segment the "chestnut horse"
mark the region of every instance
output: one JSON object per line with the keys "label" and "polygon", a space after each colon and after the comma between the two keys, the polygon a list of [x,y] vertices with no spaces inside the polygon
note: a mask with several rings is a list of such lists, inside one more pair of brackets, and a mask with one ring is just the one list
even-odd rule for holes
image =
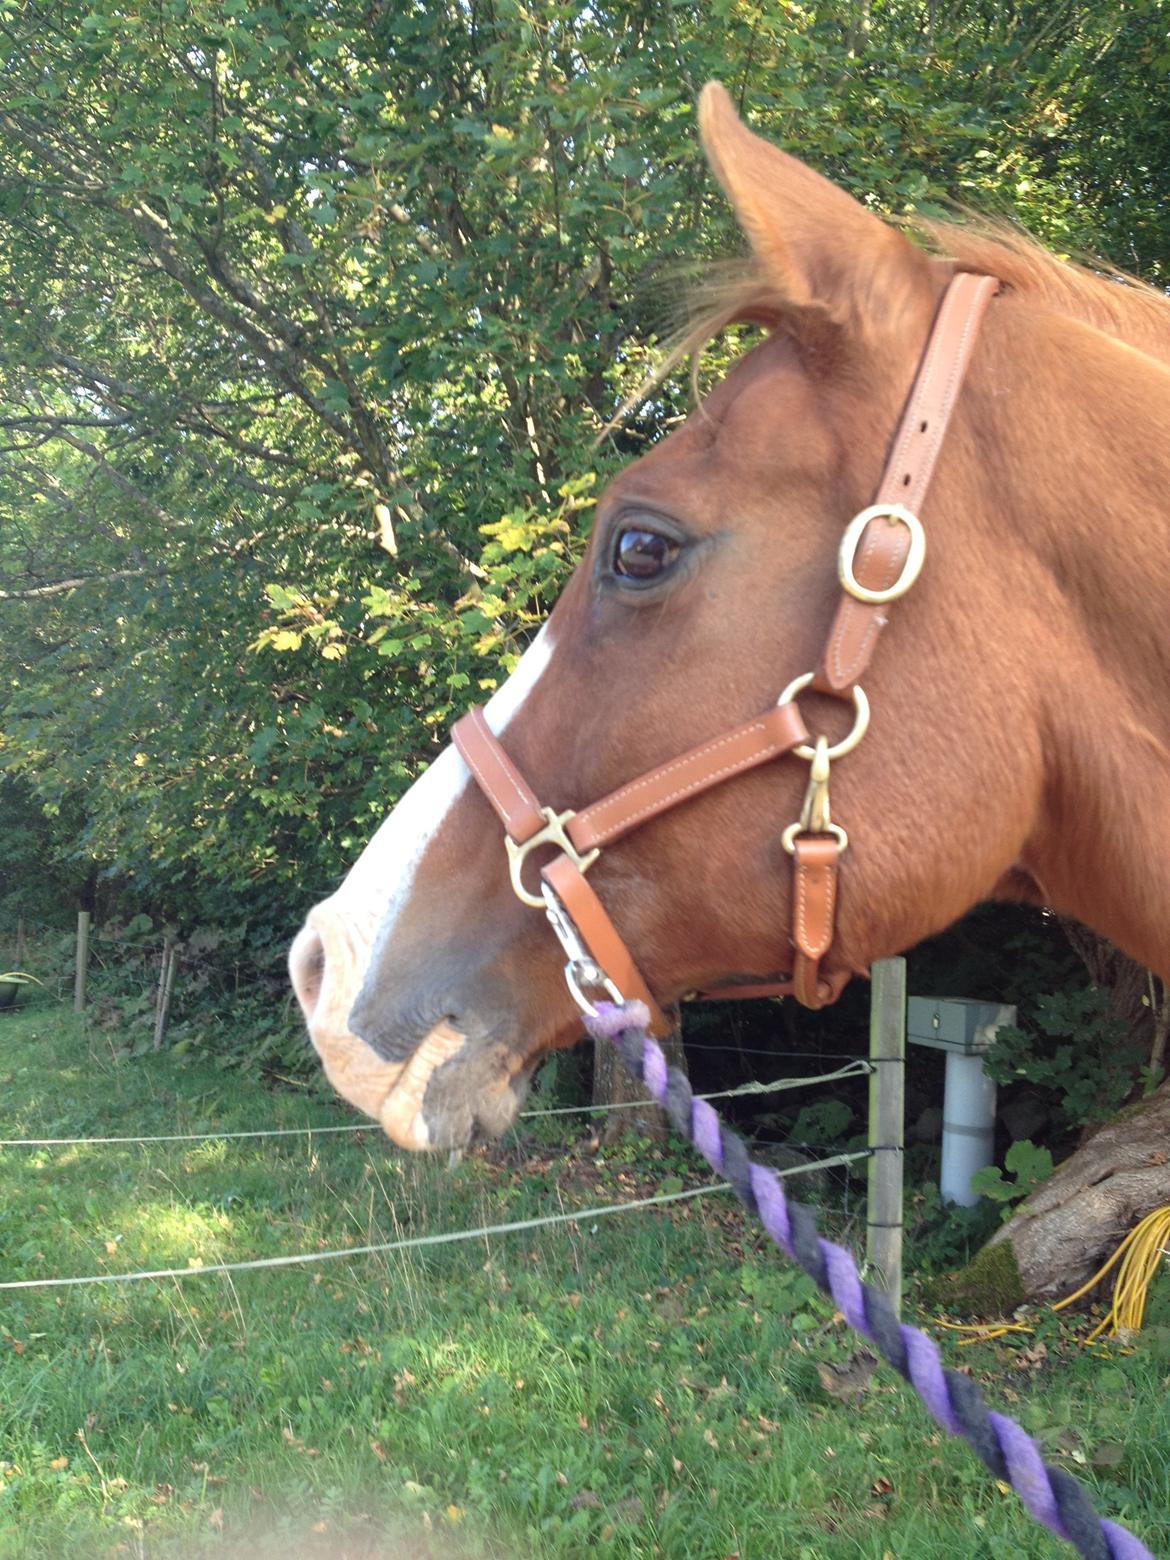
{"label": "chestnut horse", "polygon": [[[958,270],[999,278],[922,512],[930,547],[922,577],[899,607],[864,679],[874,717],[864,744],[833,768],[833,815],[848,825],[836,923],[824,970],[840,979],[935,933],[988,896],[1031,896],[1091,925],[1165,978],[1170,976],[1170,513],[1164,497],[1170,472],[1170,307],[1152,292],[1062,264],[1032,245],[947,227],[933,233],[946,257],[929,254],[820,176],[750,133],[715,83],[699,103],[705,151],[750,243],[752,260],[706,333],[739,318],[770,329],[680,429],[619,475],[600,500],[590,547],[545,626],[487,708],[487,720],[543,802],[576,809],[775,703],[780,688],[816,665],[837,597],[836,546],[845,522],[870,503],[944,289]],[[455,748],[446,748],[391,813],[336,893],[313,909],[291,952],[292,979],[331,1082],[405,1147],[455,1146],[509,1124],[538,1057],[579,1037],[580,1023],[545,916],[513,895],[499,821]],[[702,987],[771,977],[790,969],[791,874],[779,835],[800,812],[808,769],[782,756],[657,817],[603,852],[589,878],[661,1002]],[[798,699],[808,730],[838,738],[851,717],[841,701],[809,691]]]}

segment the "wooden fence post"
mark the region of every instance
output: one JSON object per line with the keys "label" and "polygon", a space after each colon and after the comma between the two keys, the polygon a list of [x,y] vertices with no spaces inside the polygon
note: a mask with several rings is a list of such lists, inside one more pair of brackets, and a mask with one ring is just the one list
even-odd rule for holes
{"label": "wooden fence post", "polygon": [[901,957],[873,963],[870,1028],[870,1059],[874,1065],[869,1088],[869,1163],[866,1260],[871,1278],[888,1294],[896,1313],[900,1314],[902,1291],[905,1060],[906,1052],[906,962]]}
{"label": "wooden fence post", "polygon": [[156,1052],[161,1049],[167,1028],[177,966],[177,960],[174,937],[168,934],[164,939],[159,986],[157,995],[153,1047]]}
{"label": "wooden fence post", "polygon": [[78,916],[74,1000],[74,1011],[79,1014],[85,1011],[86,1004],[90,922],[90,912],[80,909]]}

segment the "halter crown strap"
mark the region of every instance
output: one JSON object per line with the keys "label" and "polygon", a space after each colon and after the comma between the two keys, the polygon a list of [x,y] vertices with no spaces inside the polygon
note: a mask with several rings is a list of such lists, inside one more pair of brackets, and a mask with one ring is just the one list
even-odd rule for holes
{"label": "halter crown strap", "polygon": [[[988,304],[1000,284],[996,278],[961,272],[954,276],[943,298],[876,494],[874,509],[887,510],[891,505],[914,514],[923,502]],[[813,684],[819,692],[844,695],[859,681],[869,664],[881,631],[888,622],[885,602],[871,603],[843,591]],[[904,571],[913,536],[909,527],[876,516],[864,529],[854,555],[853,572],[858,584],[872,592],[886,592]]]}

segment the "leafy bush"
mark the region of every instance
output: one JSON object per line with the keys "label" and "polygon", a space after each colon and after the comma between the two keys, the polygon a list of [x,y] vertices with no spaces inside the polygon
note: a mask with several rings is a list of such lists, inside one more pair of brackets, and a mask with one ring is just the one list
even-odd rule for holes
{"label": "leafy bush", "polygon": [[1072,1126],[1080,1127],[1099,1124],[1115,1114],[1132,1088],[1134,1075],[1142,1059],[1141,1049],[1128,1042],[1125,1027],[1110,1010],[1108,992],[1086,983],[1041,995],[1025,1006],[1020,1024],[1001,1029],[985,1063],[987,1072],[1002,1085],[1023,1080],[1052,1091],[1055,1107]]}
{"label": "leafy bush", "polygon": [[1002,1216],[1005,1220],[1011,1216],[1015,1204],[1025,1199],[1051,1175],[1054,1167],[1052,1154],[1047,1148],[1038,1146],[1027,1140],[1012,1143],[1005,1156],[1005,1168],[1015,1176],[1014,1180],[1008,1180],[997,1166],[988,1166],[976,1172],[971,1181],[972,1190],[1002,1205]]}
{"label": "leafy bush", "polygon": [[981,1201],[970,1208],[943,1201],[937,1183],[932,1180],[907,1189],[905,1209],[906,1261],[909,1272],[932,1275],[949,1272],[968,1263],[983,1246],[998,1224],[998,1215],[993,1202]]}

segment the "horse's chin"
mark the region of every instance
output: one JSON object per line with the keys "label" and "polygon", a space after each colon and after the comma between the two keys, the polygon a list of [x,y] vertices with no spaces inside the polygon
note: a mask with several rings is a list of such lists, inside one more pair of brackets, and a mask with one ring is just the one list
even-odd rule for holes
{"label": "horse's chin", "polygon": [[349,1032],[343,1038],[312,1035],[331,1083],[346,1099],[379,1122],[388,1137],[401,1148],[416,1151],[459,1149],[477,1140],[497,1138],[511,1125],[524,1099],[536,1060],[516,1053],[504,1042],[468,1037],[445,1020],[434,1027],[404,1063],[386,1063],[363,1041]]}
{"label": "horse's chin", "polygon": [[466,1037],[445,1021],[435,1027],[413,1053],[383,1104],[378,1117],[385,1133],[399,1146],[409,1149],[454,1149],[466,1147],[474,1141],[499,1137],[512,1123],[523,1101],[535,1063],[514,1051],[504,1042]]}

